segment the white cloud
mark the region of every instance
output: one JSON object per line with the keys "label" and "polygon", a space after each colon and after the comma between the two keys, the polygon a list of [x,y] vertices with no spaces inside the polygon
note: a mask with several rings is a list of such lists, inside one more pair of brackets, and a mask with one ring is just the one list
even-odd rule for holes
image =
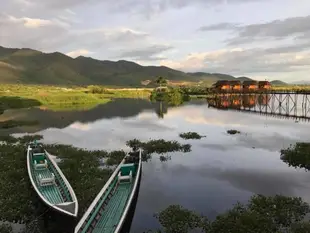
{"label": "white cloud", "polygon": [[24,22],[24,26],[27,27],[31,28],[35,28],[43,26],[51,25],[52,23],[52,21],[48,20],[39,19],[23,18],[22,19]]}
{"label": "white cloud", "polygon": [[85,49],[80,49],[78,50],[72,51],[66,54],[68,56],[75,58],[79,56],[83,56],[92,54],[93,53]]}
{"label": "white cloud", "polygon": [[[163,65],[188,71],[205,71],[236,74],[250,74],[254,76],[263,76],[263,72],[280,72],[287,73],[298,70],[303,71],[308,69],[310,42],[309,44],[310,30],[309,1],[301,0],[298,5],[292,0],[194,0],[123,0],[119,1],[111,0],[1,0],[0,25],[0,45],[7,47],[26,47],[48,52],[60,51],[74,57],[81,55],[91,55],[99,59],[126,59],[149,65]],[[260,10],[264,10],[264,15],[259,14]],[[155,15],[159,17],[140,17]],[[196,30],[201,26],[201,31]],[[278,47],[280,42],[283,47]],[[169,45],[174,47],[169,50]],[[238,47],[233,50],[232,46]]]}
{"label": "white cloud", "polygon": [[290,52],[284,53],[270,53],[265,49],[248,49],[237,48],[233,49],[225,49],[208,52],[192,54],[183,59],[176,61],[167,60],[161,62],[161,65],[169,66],[177,69],[181,69],[187,71],[195,71],[218,72],[228,73],[238,75],[258,73],[274,72],[287,71],[287,72],[305,69],[310,69],[310,52],[305,51],[305,52],[294,53]]}

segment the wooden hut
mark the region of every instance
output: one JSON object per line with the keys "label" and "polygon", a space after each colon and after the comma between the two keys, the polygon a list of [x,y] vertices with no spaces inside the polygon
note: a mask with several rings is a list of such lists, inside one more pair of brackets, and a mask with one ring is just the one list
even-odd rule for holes
{"label": "wooden hut", "polygon": [[229,81],[225,80],[220,80],[218,81],[212,85],[212,88],[216,89],[214,90],[229,91],[231,88]]}
{"label": "wooden hut", "polygon": [[243,90],[246,91],[253,91],[258,89],[258,82],[253,80],[248,80],[250,81],[244,81],[243,84]]}
{"label": "wooden hut", "polygon": [[229,82],[230,84],[230,86],[231,90],[236,91],[241,91],[242,86],[241,85],[241,81],[237,80],[234,80]]}
{"label": "wooden hut", "polygon": [[270,90],[271,88],[271,83],[267,81],[259,81],[258,84],[258,88],[261,90]]}

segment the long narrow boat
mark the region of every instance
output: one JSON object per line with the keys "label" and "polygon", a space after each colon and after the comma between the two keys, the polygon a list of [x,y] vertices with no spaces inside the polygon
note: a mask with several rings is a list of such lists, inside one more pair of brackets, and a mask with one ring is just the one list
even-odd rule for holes
{"label": "long narrow boat", "polygon": [[138,192],[142,169],[141,154],[141,149],[139,151],[128,153],[118,166],[102,189],[96,197],[75,228],[75,233],[117,233],[122,232],[126,219],[129,215],[129,211],[133,203],[134,198]]}
{"label": "long narrow boat", "polygon": [[29,177],[31,181],[33,187],[42,201],[50,207],[58,211],[67,215],[76,217],[78,212],[78,202],[75,194],[71,186],[58,166],[49,153],[44,149],[43,145],[35,142],[28,144],[27,151],[27,166]]}

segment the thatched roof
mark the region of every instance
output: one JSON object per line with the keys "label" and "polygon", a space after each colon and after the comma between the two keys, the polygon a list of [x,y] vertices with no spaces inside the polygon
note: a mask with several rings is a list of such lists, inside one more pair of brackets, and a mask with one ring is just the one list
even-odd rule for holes
{"label": "thatched roof", "polygon": [[259,81],[258,84],[261,85],[270,85],[272,84],[268,81]]}
{"label": "thatched roof", "polygon": [[229,81],[225,80],[220,80],[218,81],[212,85],[216,86],[219,86],[230,85]]}
{"label": "thatched roof", "polygon": [[241,81],[239,80],[231,80],[233,81],[229,81],[230,85],[241,85]]}
{"label": "thatched roof", "polygon": [[247,86],[252,85],[258,85],[258,81],[253,80],[249,80],[247,81],[243,81],[243,85]]}

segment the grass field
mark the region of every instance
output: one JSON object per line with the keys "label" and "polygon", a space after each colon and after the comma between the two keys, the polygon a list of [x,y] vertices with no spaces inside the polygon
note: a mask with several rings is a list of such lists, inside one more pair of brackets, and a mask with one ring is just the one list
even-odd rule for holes
{"label": "grass field", "polygon": [[63,110],[67,108],[74,109],[78,106],[91,106],[97,104],[101,104],[109,102],[112,98],[149,98],[152,89],[145,89],[129,88],[117,89],[107,88],[100,86],[78,87],[66,87],[38,85],[26,85],[2,84],[0,87],[0,109],[4,110],[10,108],[17,108],[37,106],[41,106],[41,108],[55,109],[61,109]]}
{"label": "grass field", "polygon": [[310,90],[310,85],[287,85],[283,86],[272,86],[272,89],[275,90]]}

